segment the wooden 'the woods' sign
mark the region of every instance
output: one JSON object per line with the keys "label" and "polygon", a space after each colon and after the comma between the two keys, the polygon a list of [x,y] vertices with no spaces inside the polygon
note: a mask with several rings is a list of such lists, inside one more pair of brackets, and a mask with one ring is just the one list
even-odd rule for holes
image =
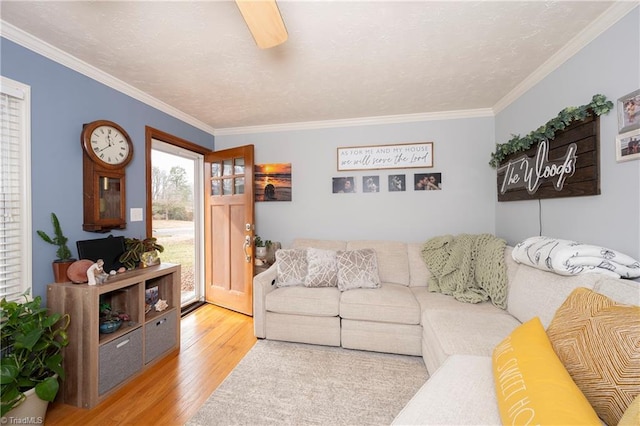
{"label": "wooden 'the woods' sign", "polygon": [[575,122],[568,126],[562,131],[557,132],[553,140],[544,140],[523,153],[512,154],[501,163],[497,171],[497,181],[498,201],[509,201],[581,196],[600,194],[599,158],[599,116],[592,115],[581,121]]}

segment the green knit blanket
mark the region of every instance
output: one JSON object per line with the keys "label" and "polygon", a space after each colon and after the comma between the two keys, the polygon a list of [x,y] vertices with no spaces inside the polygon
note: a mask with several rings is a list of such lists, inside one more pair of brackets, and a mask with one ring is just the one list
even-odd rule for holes
{"label": "green knit blanket", "polygon": [[428,285],[429,291],[450,295],[460,301],[470,303],[479,303],[490,299],[495,306],[506,309],[507,301],[507,281],[506,266],[504,260],[505,241],[490,234],[461,234],[456,236],[446,235],[432,238],[423,245],[422,256],[431,273]]}

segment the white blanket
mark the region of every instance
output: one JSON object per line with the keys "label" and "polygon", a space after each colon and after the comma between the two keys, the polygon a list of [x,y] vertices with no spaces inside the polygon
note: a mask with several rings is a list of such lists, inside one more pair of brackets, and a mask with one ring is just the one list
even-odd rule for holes
{"label": "white blanket", "polygon": [[516,262],[562,275],[572,275],[584,273],[599,273],[618,278],[633,278],[640,277],[640,262],[622,253],[609,249],[597,246],[584,244],[572,241],[541,236],[539,237],[531,237],[516,245],[512,252],[512,257]]}

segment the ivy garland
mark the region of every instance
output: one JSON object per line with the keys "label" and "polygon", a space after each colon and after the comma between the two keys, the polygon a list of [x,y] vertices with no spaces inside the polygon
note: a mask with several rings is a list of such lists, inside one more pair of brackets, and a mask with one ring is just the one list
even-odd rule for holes
{"label": "ivy garland", "polygon": [[600,94],[595,94],[589,104],[576,107],[568,107],[559,112],[558,116],[552,119],[544,125],[523,137],[515,134],[507,143],[501,144],[497,144],[495,152],[491,154],[491,160],[488,164],[493,168],[497,168],[504,160],[508,155],[528,150],[532,146],[546,139],[553,139],[557,131],[563,130],[574,121],[582,120],[589,116],[591,110],[598,116],[608,113],[613,107],[613,103],[607,100],[605,96]]}

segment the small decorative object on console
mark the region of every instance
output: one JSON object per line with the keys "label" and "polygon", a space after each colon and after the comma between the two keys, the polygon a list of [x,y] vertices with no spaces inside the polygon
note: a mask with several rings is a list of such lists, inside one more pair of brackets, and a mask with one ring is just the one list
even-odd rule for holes
{"label": "small decorative object on console", "polygon": [[147,313],[158,303],[159,299],[159,291],[157,285],[149,288],[145,289],[145,313]]}
{"label": "small decorative object on console", "polygon": [[72,263],[67,271],[67,276],[70,281],[76,284],[80,284],[88,282],[87,271],[94,263],[93,261],[86,259],[82,259],[76,261]]}
{"label": "small decorative object on console", "polygon": [[166,300],[161,300],[163,299],[159,300],[158,301],[155,305],[155,310],[158,312],[160,312],[168,308],[168,304]]}
{"label": "small decorative object on console", "polygon": [[99,259],[88,268],[87,273],[88,285],[92,285],[101,284],[105,282],[109,275],[105,273],[103,268],[104,262],[102,259]]}
{"label": "small decorative object on console", "polygon": [[113,333],[114,332],[118,330],[122,324],[122,320],[118,319],[114,319],[110,320],[106,320],[100,323],[99,328],[100,333],[107,334]]}

